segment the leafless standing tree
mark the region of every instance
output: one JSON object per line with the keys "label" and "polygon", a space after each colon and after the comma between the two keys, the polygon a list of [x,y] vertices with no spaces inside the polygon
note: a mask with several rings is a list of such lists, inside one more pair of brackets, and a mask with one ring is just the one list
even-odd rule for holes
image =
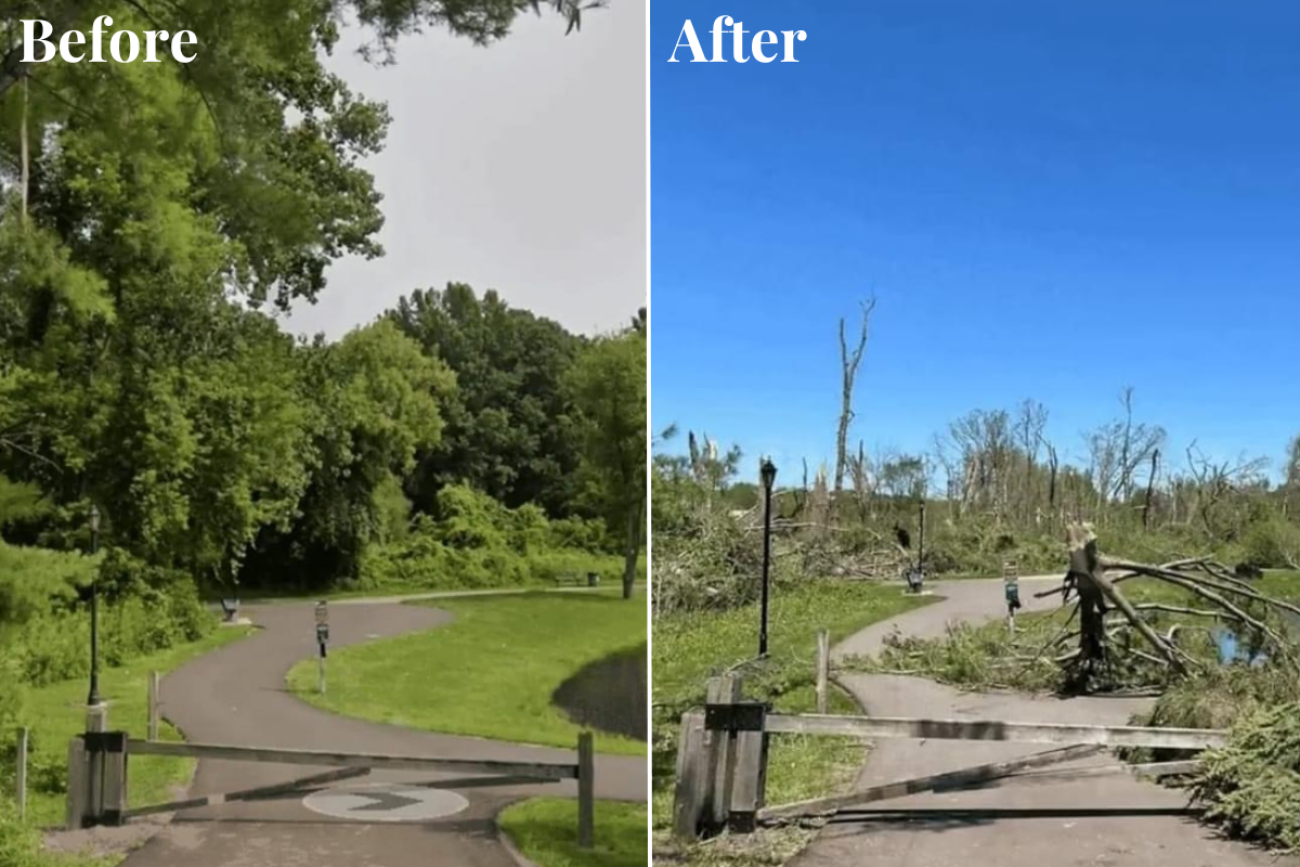
{"label": "leafless standing tree", "polygon": [[834,492],[837,497],[842,491],[847,462],[847,437],[849,428],[854,416],[852,401],[855,380],[868,339],[870,316],[876,304],[875,297],[861,303],[861,328],[856,346],[852,352],[849,351],[845,333],[846,321],[842,316],[839,323],[839,340],[841,352],[842,372],[842,402],[837,434],[836,465],[835,469]]}
{"label": "leafless standing tree", "polygon": [[1026,517],[1033,515],[1036,505],[1035,470],[1039,452],[1048,418],[1048,410],[1041,402],[1026,398],[1021,404],[1016,424],[1019,444],[1024,453],[1025,463],[1022,498],[1022,507]]}

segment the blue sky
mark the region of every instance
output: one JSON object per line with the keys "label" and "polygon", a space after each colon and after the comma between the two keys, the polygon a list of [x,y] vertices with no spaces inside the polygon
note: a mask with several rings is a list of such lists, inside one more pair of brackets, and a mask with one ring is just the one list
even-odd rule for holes
{"label": "blue sky", "polygon": [[[1210,455],[1264,454],[1278,465],[1300,422],[1300,7],[1293,3],[1066,3],[915,0],[799,3],[656,0],[651,4],[652,420],[657,430],[672,422],[744,448],[750,461],[769,452],[792,478],[801,457],[813,464],[832,458],[839,399],[838,318],[847,315],[852,335],[861,297],[878,298],[859,382],[852,439],[873,448],[924,449],[948,422],[971,409],[1009,408],[1029,396],[1052,411],[1048,431],[1064,454],[1081,455],[1081,432],[1118,414],[1120,389],[1133,385],[1138,418],[1167,428],[1173,457],[1195,438]],[[806,29],[796,63],[666,63],[687,17],[710,52],[712,21],[723,13],[741,19],[747,29]]]}

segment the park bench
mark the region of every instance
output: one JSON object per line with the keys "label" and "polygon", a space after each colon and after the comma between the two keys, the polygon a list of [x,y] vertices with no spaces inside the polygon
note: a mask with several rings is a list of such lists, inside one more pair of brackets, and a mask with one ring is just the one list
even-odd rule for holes
{"label": "park bench", "polygon": [[236,621],[238,614],[240,604],[238,599],[223,598],[220,603],[223,611],[225,622],[232,623]]}
{"label": "park bench", "polygon": [[600,582],[599,574],[594,572],[588,572],[585,576],[578,573],[569,572],[557,574],[552,578],[556,586],[581,586],[598,587]]}

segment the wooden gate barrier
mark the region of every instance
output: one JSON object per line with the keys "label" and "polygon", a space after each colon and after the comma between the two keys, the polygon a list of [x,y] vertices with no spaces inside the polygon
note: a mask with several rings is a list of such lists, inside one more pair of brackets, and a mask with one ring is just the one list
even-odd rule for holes
{"label": "wooden gate barrier", "polygon": [[[257,800],[368,774],[373,769],[447,771],[500,777],[499,784],[513,784],[522,779],[539,782],[555,782],[576,778],[578,787],[578,842],[583,849],[593,846],[594,816],[594,752],[591,732],[581,732],[577,740],[577,763],[510,762],[440,757],[346,753],[133,739],[124,731],[91,731],[70,741],[66,822],[69,829],[98,825],[119,825],[140,816],[231,802]],[[127,789],[129,759],[133,754],[333,767],[338,769],[278,784],[140,807],[128,806]]]}
{"label": "wooden gate barrier", "polygon": [[[852,715],[773,713],[765,703],[743,700],[741,676],[730,674],[709,680],[704,710],[682,714],[678,747],[673,815],[673,835],[685,841],[713,835],[725,828],[741,833],[752,832],[758,824],[805,816],[825,815],[846,807],[944,787],[971,786],[1014,775],[1023,770],[1061,763],[1097,753],[1106,747],[1145,747],[1196,751],[1221,746],[1227,738],[1223,730],[994,721],[893,718]],[[781,734],[847,737],[988,740],[1055,745],[1055,749],[1014,760],[897,782],[843,795],[769,807],[765,803],[766,766],[770,737]],[[1195,760],[1073,769],[1061,772],[1079,777],[1121,772],[1151,778],[1190,773],[1196,766]]]}

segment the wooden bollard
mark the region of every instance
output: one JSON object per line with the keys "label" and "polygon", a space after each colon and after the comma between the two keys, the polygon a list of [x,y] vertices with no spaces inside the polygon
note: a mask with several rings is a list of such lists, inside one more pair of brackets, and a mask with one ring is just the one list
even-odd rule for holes
{"label": "wooden bollard", "polygon": [[578,735],[578,844],[580,848],[589,849],[594,846],[594,750],[592,733],[584,731]]}
{"label": "wooden bollard", "polygon": [[825,628],[818,631],[818,656],[816,674],[816,699],[817,713],[822,714],[827,713],[828,699],[828,687],[830,662],[829,658],[830,654],[829,632]]}
{"label": "wooden bollard", "polygon": [[160,710],[160,674],[154,670],[150,675],[148,685],[148,702],[147,735],[149,740],[157,740],[159,736]]}

